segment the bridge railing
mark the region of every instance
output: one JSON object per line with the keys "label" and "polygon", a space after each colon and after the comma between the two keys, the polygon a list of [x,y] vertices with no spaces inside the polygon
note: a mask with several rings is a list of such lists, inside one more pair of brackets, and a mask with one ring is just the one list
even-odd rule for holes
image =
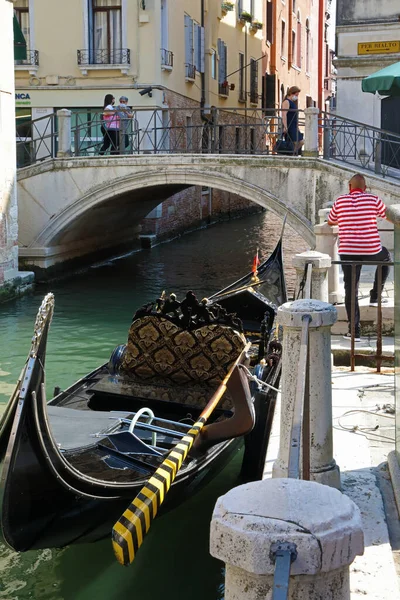
{"label": "bridge railing", "polygon": [[[277,152],[276,143],[283,138],[283,126],[282,111],[277,109],[266,110],[258,109],[233,108],[221,110],[212,108],[207,114],[199,108],[167,109],[132,109],[130,117],[115,119],[116,129],[106,129],[103,118],[102,112],[85,111],[72,113],[72,154],[76,156],[112,154],[200,153],[223,154],[272,154]],[[286,143],[285,154],[292,155],[296,153],[295,140],[285,133]],[[303,112],[298,110],[298,118],[300,129],[304,128]]]}
{"label": "bridge railing", "polygon": [[400,178],[400,135],[332,114],[322,112],[320,116],[319,126],[323,136],[323,158],[341,161],[354,166],[364,168],[372,171],[379,175]]}
{"label": "bridge railing", "polygon": [[17,119],[16,130],[16,141],[17,163],[18,168],[30,165],[46,159],[55,157],[57,153],[58,138],[56,128],[56,115],[53,113],[34,120],[23,118]]}

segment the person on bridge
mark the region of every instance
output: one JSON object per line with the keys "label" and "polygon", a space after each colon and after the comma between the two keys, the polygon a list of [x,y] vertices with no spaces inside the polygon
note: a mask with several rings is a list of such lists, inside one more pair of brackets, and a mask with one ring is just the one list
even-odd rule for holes
{"label": "person on bridge", "polygon": [[104,105],[102,117],[103,117],[102,121],[103,123],[102,127],[103,135],[103,144],[100,150],[99,154],[103,156],[111,145],[111,150],[110,154],[113,155],[119,154],[118,145],[120,120],[117,112],[114,107],[115,99],[113,95],[107,94],[104,99]]}
{"label": "person on bridge", "polygon": [[298,98],[301,90],[296,86],[292,86],[288,91],[286,96],[282,104],[282,114],[283,132],[285,139],[293,144],[293,155],[300,155],[302,151],[302,147],[304,143],[303,135],[300,131],[298,125]]}
{"label": "person on bridge", "polygon": [[119,100],[119,105],[115,107],[120,120],[120,129],[121,133],[120,144],[120,152],[123,154],[129,145],[129,134],[131,131],[131,125],[133,114],[131,110],[127,105],[129,99],[125,96],[121,96]]}
{"label": "person on bridge", "polygon": [[[386,207],[378,196],[366,192],[366,184],[364,176],[356,173],[349,181],[349,193],[341,196],[335,201],[328,216],[328,224],[332,226],[339,225],[339,253],[341,261],[350,261],[363,262],[368,261],[375,262],[379,261],[390,262],[391,256],[387,249],[381,245],[377,224],[377,217],[386,218]],[[345,303],[350,332],[343,337],[351,339],[351,307],[352,265],[342,265],[344,278],[345,298]],[[355,342],[360,341],[360,315],[358,299],[358,288],[362,265],[357,265],[355,272]],[[373,287],[370,292],[370,305],[377,306],[378,298],[378,266],[375,272],[375,277]],[[381,294],[389,272],[389,266],[382,266],[382,279]],[[386,299],[381,299],[382,303],[386,303]]]}

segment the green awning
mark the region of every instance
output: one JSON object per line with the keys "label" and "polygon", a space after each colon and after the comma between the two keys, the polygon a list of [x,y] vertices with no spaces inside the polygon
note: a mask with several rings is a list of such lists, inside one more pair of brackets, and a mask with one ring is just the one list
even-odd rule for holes
{"label": "green awning", "polygon": [[14,14],[13,22],[14,40],[14,60],[27,60],[27,47],[25,38],[22,31],[19,22]]}
{"label": "green awning", "polygon": [[362,91],[372,93],[378,92],[380,95],[395,96],[400,96],[400,61],[393,64],[370,75],[362,80]]}

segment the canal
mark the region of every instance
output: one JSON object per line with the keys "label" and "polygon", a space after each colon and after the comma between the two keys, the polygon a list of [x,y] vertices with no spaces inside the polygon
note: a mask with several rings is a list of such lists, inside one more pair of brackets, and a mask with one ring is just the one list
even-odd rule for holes
{"label": "canal", "polygon": [[[194,232],[166,244],[96,265],[63,281],[39,288],[31,295],[0,306],[0,409],[3,410],[28,353],[36,313],[44,294],[51,290],[55,295],[55,311],[49,337],[46,365],[47,393],[50,398],[55,385],[64,388],[106,360],[115,346],[126,341],[128,329],[135,309],[150,300],[157,298],[164,289],[168,293],[175,292],[180,299],[189,288],[201,298],[215,292],[249,270],[257,248],[262,260],[272,251],[280,235],[281,221],[268,211]],[[240,459],[239,454],[216,479],[181,507],[157,519],[133,565],[125,569],[115,562],[110,540],[57,550],[36,551],[18,555],[0,543],[0,598],[8,600],[126,600],[133,597],[142,600],[174,600],[186,597],[192,600],[217,600],[223,597],[223,578],[222,565],[208,555],[208,534],[210,518],[217,497],[239,483],[237,476]],[[288,226],[284,238],[284,257],[289,290],[293,287],[292,254],[306,250],[306,243]]]}

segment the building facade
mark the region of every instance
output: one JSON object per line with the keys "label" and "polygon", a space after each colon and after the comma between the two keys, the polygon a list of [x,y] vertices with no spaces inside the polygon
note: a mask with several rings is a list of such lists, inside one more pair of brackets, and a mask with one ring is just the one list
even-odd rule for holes
{"label": "building facade", "polygon": [[[18,132],[28,139],[36,139],[50,130],[50,115],[62,108],[71,109],[75,132],[79,129],[77,144],[89,154],[98,152],[102,138],[100,117],[90,129],[84,123],[93,123],[93,114],[102,110],[105,94],[112,93],[118,101],[120,96],[128,96],[128,105],[140,110],[136,115],[138,128],[146,129],[154,117],[160,128],[179,125],[185,130],[186,147],[181,150],[189,152],[203,120],[210,118],[213,110],[235,106],[253,110],[261,107],[261,76],[263,0],[231,3],[218,0],[72,0],[67,3],[51,0],[15,0],[15,12],[28,44],[27,60],[15,62],[16,91],[16,115]],[[171,235],[191,226],[219,219],[223,213],[237,214],[251,208],[249,203],[226,196],[224,209],[224,194],[198,187],[193,198],[193,190],[168,199],[164,207],[151,214],[142,229],[160,235],[161,230],[168,237],[165,214],[170,215]],[[139,151],[148,151],[153,142],[146,134]],[[22,167],[28,154],[22,145],[17,164]],[[187,220],[176,219],[184,210],[187,214]],[[241,18],[246,8],[250,16],[246,19]],[[29,131],[31,118],[36,121],[34,127]],[[156,227],[157,218],[163,219],[162,225]],[[197,203],[198,210],[189,209]]]}
{"label": "building facade", "polygon": [[264,9],[264,26],[263,47],[265,56],[263,60],[263,106],[270,109],[280,107],[285,97],[288,88],[295,85],[301,89],[299,108],[314,106],[324,109],[328,94],[324,93],[327,88],[327,80],[330,76],[329,28],[330,10],[330,0],[325,4],[325,0],[265,0]]}
{"label": "building facade", "polygon": [[337,68],[337,114],[362,123],[400,133],[400,98],[382,98],[377,94],[363,93],[361,87],[362,79],[375,72],[400,60],[400,6],[398,0],[382,0],[378,3],[371,0],[337,0],[337,44],[335,64]]}

